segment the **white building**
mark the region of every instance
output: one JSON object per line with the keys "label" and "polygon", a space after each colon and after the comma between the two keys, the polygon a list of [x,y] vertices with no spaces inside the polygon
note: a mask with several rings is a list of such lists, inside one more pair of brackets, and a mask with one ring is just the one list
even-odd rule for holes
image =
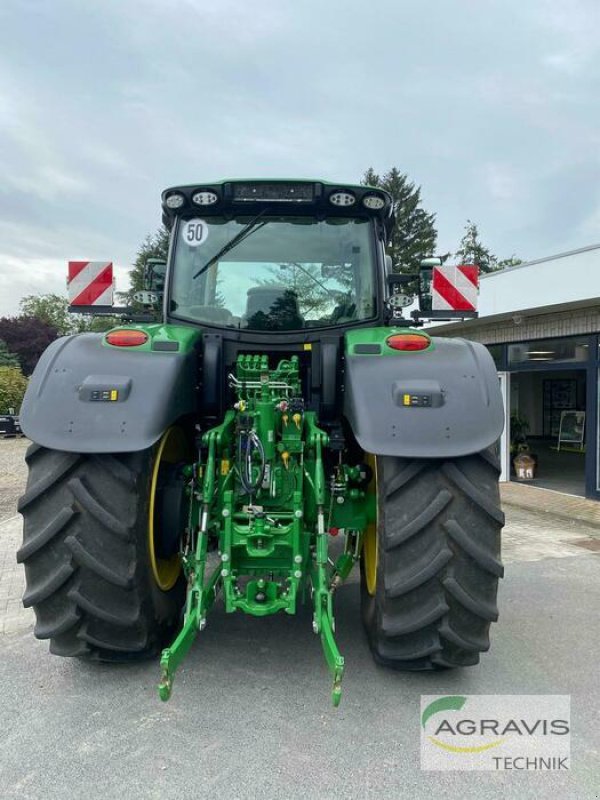
{"label": "white building", "polygon": [[[526,423],[528,443],[538,462],[535,484],[600,500],[599,439],[598,435],[600,300],[600,244],[523,264],[481,277],[478,319],[435,325],[434,334],[460,336],[481,342],[487,346],[495,360],[505,396],[508,423],[512,414],[515,429],[519,423]],[[509,458],[510,428],[508,424],[503,443],[504,478],[509,479]]]}

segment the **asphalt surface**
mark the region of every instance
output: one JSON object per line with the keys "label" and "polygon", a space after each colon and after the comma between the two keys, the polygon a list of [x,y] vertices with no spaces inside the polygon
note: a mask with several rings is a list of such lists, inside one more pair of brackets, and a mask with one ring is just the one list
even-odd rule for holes
{"label": "asphalt surface", "polygon": [[[461,798],[598,798],[600,783],[599,644],[598,627],[600,555],[585,549],[590,542],[597,544],[600,529],[554,515],[541,494],[539,510],[508,507],[503,549],[507,573],[500,592],[501,621],[493,627],[492,648],[479,666],[462,671],[427,674],[391,673],[373,664],[361,625],[357,580],[342,588],[337,597],[337,638],[347,663],[342,704],[336,711],[329,704],[330,681],[308,611],[297,617],[252,618],[226,615],[217,607],[176,679],[172,701],[163,705],[156,696],[157,662],[125,666],[91,665],[49,656],[46,642],[36,642],[31,632],[33,614],[21,606],[23,575],[13,556],[21,541],[21,520],[16,513],[16,499],[23,489],[25,441],[8,440],[0,448],[0,681],[4,691],[0,709],[0,798],[100,800],[107,798],[261,798],[427,798],[451,795]],[[572,770],[568,773],[422,773],[419,758],[419,712],[420,694],[571,694],[572,704]]]}
{"label": "asphalt surface", "polygon": [[[312,634],[309,614],[261,620],[226,614],[217,608],[178,675],[172,699],[164,705],[156,697],[157,662],[128,666],[96,666],[48,656],[46,644],[24,631],[1,636],[0,683],[4,693],[0,709],[0,797],[5,798],[122,798],[301,798],[425,798],[445,796],[463,798],[598,798],[600,777],[598,609],[600,605],[599,556],[583,551],[583,555],[510,563],[500,592],[501,622],[494,626],[492,648],[479,666],[461,671],[426,674],[389,672],[373,664],[360,624],[358,584],[352,583],[340,590],[337,603],[338,639],[347,664],[342,705],[336,710],[329,706],[329,680],[317,638]],[[421,694],[570,694],[572,706],[572,768],[570,772],[434,772],[421,772],[419,757],[419,703]]]}

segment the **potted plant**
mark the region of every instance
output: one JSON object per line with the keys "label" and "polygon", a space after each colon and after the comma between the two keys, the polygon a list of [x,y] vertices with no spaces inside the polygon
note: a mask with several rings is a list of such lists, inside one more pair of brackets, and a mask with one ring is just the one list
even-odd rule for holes
{"label": "potted plant", "polygon": [[528,421],[516,413],[511,415],[510,443],[511,461],[512,472],[521,480],[530,480],[535,477],[535,473],[537,468],[537,455],[532,453],[527,438],[527,433],[530,427]]}
{"label": "potted plant", "polygon": [[520,416],[516,413],[512,413],[510,419],[510,449],[511,455],[515,455],[520,452],[528,452],[530,448],[527,439],[527,433],[530,427],[528,422],[525,418]]}

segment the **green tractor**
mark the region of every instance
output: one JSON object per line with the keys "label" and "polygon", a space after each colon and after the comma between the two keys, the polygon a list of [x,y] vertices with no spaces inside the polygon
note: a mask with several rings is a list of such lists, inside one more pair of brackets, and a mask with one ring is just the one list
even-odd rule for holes
{"label": "green tractor", "polygon": [[[145,322],[128,311],[127,322],[105,334],[85,333],[58,339],[43,355],[31,379],[21,413],[22,429],[33,442],[26,455],[30,475],[19,509],[24,518],[24,542],[17,556],[27,573],[24,605],[36,611],[35,636],[49,641],[52,654],[100,661],[128,661],[161,653],[159,695],[164,701],[170,696],[174,675],[220,597],[226,611],[253,615],[294,614],[307,602],[331,674],[333,703],[339,704],[344,663],[335,640],[334,595],[359,562],[363,621],[374,660],[393,669],[426,670],[473,665],[488,648],[490,623],[496,620],[502,514],[499,504],[497,442],[503,427],[502,402],[493,360],[482,345],[459,339],[435,338],[420,330],[423,318],[467,316],[465,311],[416,311],[403,319],[415,278],[394,274],[386,249],[394,223],[392,198],[380,189],[319,181],[224,181],[171,188],[162,194],[163,221],[171,233],[168,263],[149,262],[146,288],[136,299],[157,312]],[[421,274],[422,307],[430,309],[431,258]]]}

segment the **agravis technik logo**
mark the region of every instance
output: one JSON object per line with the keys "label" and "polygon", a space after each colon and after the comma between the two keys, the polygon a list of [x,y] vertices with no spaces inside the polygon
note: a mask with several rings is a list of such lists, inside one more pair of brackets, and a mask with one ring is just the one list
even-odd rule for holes
{"label": "agravis technik logo", "polygon": [[526,770],[531,771],[568,770],[570,766],[570,697],[550,695],[449,695],[445,696],[421,696],[421,767],[428,770]]}

